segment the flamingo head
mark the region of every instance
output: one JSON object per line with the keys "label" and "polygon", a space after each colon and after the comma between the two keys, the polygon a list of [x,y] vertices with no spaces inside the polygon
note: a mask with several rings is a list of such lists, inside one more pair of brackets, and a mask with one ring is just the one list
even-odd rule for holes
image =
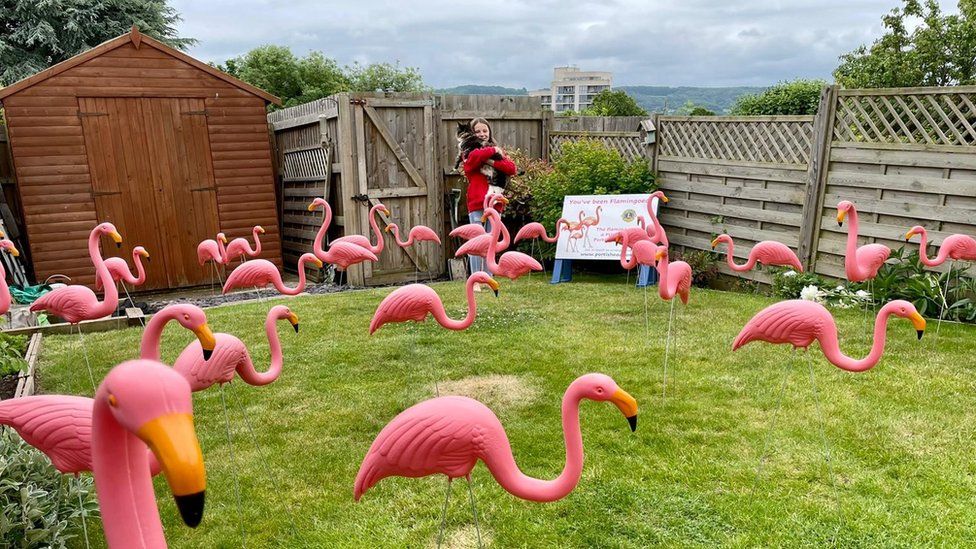
{"label": "flamingo head", "polygon": [[908,301],[900,300],[893,300],[882,307],[880,315],[892,314],[904,318],[909,319],[912,323],[916,330],[918,339],[921,339],[924,333],[926,325],[926,321],[918,312],[914,305]]}
{"label": "flamingo head", "polygon": [[315,198],[307,207],[308,211],[313,211],[320,206],[324,208],[328,207],[327,201],[323,198]]}
{"label": "flamingo head", "polygon": [[571,392],[579,397],[601,402],[608,401],[616,405],[627,419],[632,431],[636,431],[637,425],[638,403],[632,396],[618,386],[614,380],[606,375],[598,373],[589,373],[574,380],[567,392]]}
{"label": "flamingo head", "polygon": [[724,243],[728,244],[733,240],[729,235],[725,234],[721,234],[716,237],[711,243],[711,249],[715,249],[719,243]]}
{"label": "flamingo head", "polygon": [[659,262],[663,260],[666,261],[668,260],[668,249],[663,246],[659,246],[655,254],[655,262]]}
{"label": "flamingo head", "polygon": [[133,256],[140,256],[144,258],[148,261],[150,257],[149,253],[144,247],[140,246],[136,246],[133,250]]}
{"label": "flamingo head", "polygon": [[319,269],[323,268],[323,262],[312,253],[304,253],[299,259],[299,263],[310,263],[314,265]]}
{"label": "flamingo head", "polygon": [[855,209],[854,204],[849,201],[845,200],[838,203],[837,208],[838,211],[837,216],[837,220],[838,226],[842,226],[849,212]]}
{"label": "flamingo head", "polygon": [[203,513],[206,478],[203,457],[193,424],[191,389],[188,382],[173,369],[153,360],[131,360],[118,365],[109,372],[100,385],[95,397],[96,406],[106,405],[117,422],[145,443],[157,458],[162,468],[183,520],[188,526],[195,527],[199,524]]}
{"label": "flamingo head", "polygon": [[388,232],[398,231],[399,229],[397,224],[395,223],[390,223],[385,227],[385,231]]}
{"label": "flamingo head", "polygon": [[920,234],[925,234],[926,232],[925,228],[921,226],[916,225],[911,228],[905,235],[906,242],[910,240],[913,235]]}
{"label": "flamingo head", "polygon": [[490,275],[483,271],[477,271],[469,277],[468,282],[469,284],[480,283],[486,284],[491,288],[497,298],[499,291],[499,284]]}
{"label": "flamingo head", "polygon": [[217,234],[217,239],[224,244],[227,244],[228,240],[226,236],[223,232],[221,232]]}
{"label": "flamingo head", "polygon": [[608,243],[612,242],[618,245],[623,245],[623,236],[621,232],[617,231],[608,236],[604,241]]}
{"label": "flamingo head", "polygon": [[93,231],[101,235],[109,236],[116,244],[117,248],[121,248],[122,241],[122,237],[117,230],[113,223],[105,222],[98,225]]}
{"label": "flamingo head", "polygon": [[374,208],[381,213],[386,216],[388,217],[392,216],[390,211],[385,205],[381,204],[375,204]]}
{"label": "flamingo head", "polygon": [[649,196],[658,198],[661,202],[666,203],[670,202],[669,201],[669,200],[662,191],[659,190],[654,192]]}
{"label": "flamingo head", "polygon": [[156,314],[164,316],[163,318],[176,320],[180,325],[194,333],[201,344],[204,360],[209,360],[216,345],[216,339],[207,322],[207,318],[205,312],[200,308],[194,305],[186,304],[174,304],[166,307]]}
{"label": "flamingo head", "polygon": [[0,241],[0,249],[6,250],[11,255],[14,257],[18,257],[20,255],[19,252],[12,241],[4,239],[5,240]]}
{"label": "flamingo head", "polygon": [[255,225],[252,230],[256,233],[259,234],[265,234],[265,230],[262,226],[258,225]]}
{"label": "flamingo head", "polygon": [[269,312],[269,318],[273,318],[279,320],[283,320],[287,319],[294,329],[297,334],[299,330],[299,317],[286,306],[279,305],[272,308]]}

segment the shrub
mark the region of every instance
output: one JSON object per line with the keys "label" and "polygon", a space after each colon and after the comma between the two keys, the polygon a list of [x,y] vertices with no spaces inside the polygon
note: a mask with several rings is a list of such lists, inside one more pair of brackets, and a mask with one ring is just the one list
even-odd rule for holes
{"label": "shrub", "polygon": [[524,179],[531,195],[530,211],[533,220],[542,222],[550,231],[561,214],[564,196],[569,195],[597,195],[643,193],[652,192],[655,188],[653,175],[647,162],[640,160],[628,163],[616,150],[609,149],[598,141],[585,139],[578,142],[564,144],[559,155],[554,159],[550,170],[542,169],[532,176]]}
{"label": "shrub", "polygon": [[766,90],[761,94],[741,96],[732,107],[731,115],[809,115],[816,114],[822,89],[827,83],[821,80],[808,80],[799,79],[789,82],[782,82]]}
{"label": "shrub", "polygon": [[688,263],[692,270],[693,276],[692,282],[694,286],[703,287],[709,287],[711,281],[718,275],[717,256],[714,252],[684,248],[684,250],[675,252],[672,257],[669,253],[669,259],[671,262],[680,260]]}
{"label": "shrub", "polygon": [[3,377],[24,371],[27,365],[24,357],[28,340],[27,336],[17,335],[0,334],[0,377]]}
{"label": "shrub", "polygon": [[0,432],[0,537],[4,547],[65,547],[68,540],[78,536],[81,529],[80,521],[82,504],[87,517],[97,516],[98,510],[92,478],[86,475],[77,479],[63,475],[54,468],[46,456],[23,441],[12,429],[2,428]]}

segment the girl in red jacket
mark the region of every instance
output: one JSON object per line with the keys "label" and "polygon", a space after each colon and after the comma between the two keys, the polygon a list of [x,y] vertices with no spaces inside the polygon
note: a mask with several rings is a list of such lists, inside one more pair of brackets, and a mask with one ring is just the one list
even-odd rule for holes
{"label": "girl in red jacket", "polygon": [[[463,171],[468,181],[467,194],[467,208],[469,215],[469,223],[480,223],[483,213],[483,203],[491,182],[485,172],[499,171],[509,176],[515,175],[517,168],[515,164],[493,140],[489,123],[483,118],[474,118],[470,124],[476,137],[480,140],[483,146],[469,152],[463,161]],[[484,258],[469,255],[471,272],[484,271]],[[486,231],[491,231],[490,223],[486,223]],[[480,292],[480,285],[476,285],[475,290]],[[487,165],[492,170],[483,170]]]}

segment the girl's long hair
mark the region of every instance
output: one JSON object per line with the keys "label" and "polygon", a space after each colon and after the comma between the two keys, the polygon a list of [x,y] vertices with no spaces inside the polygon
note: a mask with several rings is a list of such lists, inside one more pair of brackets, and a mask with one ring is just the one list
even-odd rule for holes
{"label": "girl's long hair", "polygon": [[483,124],[487,126],[489,130],[489,136],[486,145],[494,146],[497,145],[493,138],[491,126],[488,121],[484,118],[480,117],[476,117],[471,120],[470,125],[472,132],[477,124]]}

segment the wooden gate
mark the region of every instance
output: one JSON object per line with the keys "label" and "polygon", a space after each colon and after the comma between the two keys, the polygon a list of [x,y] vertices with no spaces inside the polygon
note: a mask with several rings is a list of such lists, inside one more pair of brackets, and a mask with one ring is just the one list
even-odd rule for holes
{"label": "wooden gate", "polygon": [[[391,99],[380,97],[344,94],[339,97],[341,134],[340,150],[343,176],[343,205],[346,234],[370,234],[368,211],[373,204],[382,203],[391,211],[391,219],[380,219],[381,230],[389,222],[396,222],[400,227],[403,240],[411,227],[422,224],[435,228],[443,240],[443,183],[436,162],[437,140],[433,96]],[[406,249],[397,246],[391,234],[385,233],[386,248],[377,262],[350,269],[350,282],[371,285],[401,281],[405,274],[420,270],[421,276],[440,275],[443,271],[443,247],[429,242],[420,243]]]}
{"label": "wooden gate", "polygon": [[[125,239],[124,257],[131,261],[131,247],[141,244],[150,252],[153,263],[143,289],[185,286],[209,282],[208,272],[196,263],[196,244],[206,238],[213,238],[217,231],[217,213],[216,194],[204,100],[189,98],[79,98],[79,113],[81,117],[98,220],[113,222]],[[104,247],[105,255],[118,253],[113,247]]]}

